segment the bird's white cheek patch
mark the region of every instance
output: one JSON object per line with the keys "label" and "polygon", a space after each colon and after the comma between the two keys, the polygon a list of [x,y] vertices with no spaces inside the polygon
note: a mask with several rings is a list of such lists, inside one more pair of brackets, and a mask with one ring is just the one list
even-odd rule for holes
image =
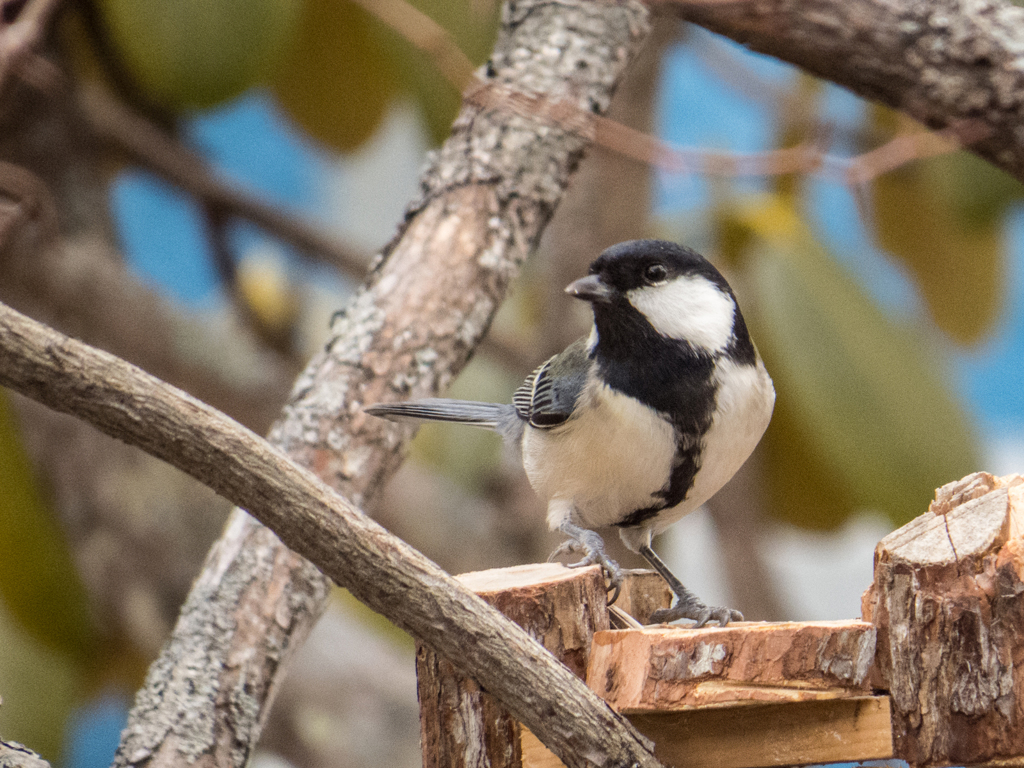
{"label": "bird's white cheek patch", "polygon": [[646,317],[651,326],[663,336],[687,341],[696,346],[700,346],[713,353],[723,351],[731,341],[735,311],[735,305],[731,297],[705,278],[697,276],[679,278],[664,285],[635,289],[627,293],[627,297],[631,304]]}

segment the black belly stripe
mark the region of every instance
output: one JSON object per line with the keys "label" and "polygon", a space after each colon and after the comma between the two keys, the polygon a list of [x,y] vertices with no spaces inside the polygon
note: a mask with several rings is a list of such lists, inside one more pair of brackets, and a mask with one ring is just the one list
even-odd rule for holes
{"label": "black belly stripe", "polygon": [[[717,400],[717,384],[715,377],[716,356],[695,348],[686,342],[661,336],[625,298],[613,307],[597,304],[594,308],[599,342],[590,354],[597,364],[603,381],[612,388],[650,407],[672,423],[676,438],[676,454],[665,486],[653,494],[652,505],[634,510],[614,525],[623,528],[639,526],[656,517],[662,510],[676,506],[684,500],[691,489],[700,466],[704,436],[711,427]],[[737,316],[742,332],[738,352],[753,351],[738,311]]]}
{"label": "black belly stripe", "polygon": [[689,450],[678,450],[672,472],[667,486],[654,494],[662,499],[660,503],[635,510],[613,525],[620,528],[625,528],[638,526],[657,516],[661,511],[674,507],[683,501],[693,485],[697,472],[700,468],[700,459],[702,441],[698,440],[696,445]]}
{"label": "black belly stripe", "polygon": [[652,506],[639,509],[634,511],[618,522],[613,524],[614,527],[623,528],[635,527],[657,516],[665,507],[663,506]]}

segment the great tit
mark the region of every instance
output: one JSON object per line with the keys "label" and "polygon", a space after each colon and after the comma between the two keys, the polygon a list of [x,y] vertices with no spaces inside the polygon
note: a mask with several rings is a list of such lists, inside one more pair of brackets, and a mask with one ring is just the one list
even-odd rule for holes
{"label": "great tit", "polygon": [[594,324],[590,334],[540,365],[515,392],[512,405],[445,399],[427,399],[367,407],[367,413],[396,421],[439,420],[494,429],[519,450],[530,484],[547,502],[547,523],[570,537],[552,554],[581,553],[584,558],[573,566],[601,564],[617,597],[622,578],[619,565],[606,554],[604,541],[596,529],[616,526],[627,548],[640,554],[663,576],[676,596],[673,606],[652,615],[652,622],[693,619],[698,627],[713,619],[724,625],[743,616],[736,610],[706,605],[682,585],[651,547],[651,538],[703,504],[725,484],[748,458],[769,424],[775,400],[774,386],[753,344],[731,288],[719,271],[697,252],[669,241],[635,240],[609,247],[590,265],[589,274],[568,285],[565,292],[592,305]]}

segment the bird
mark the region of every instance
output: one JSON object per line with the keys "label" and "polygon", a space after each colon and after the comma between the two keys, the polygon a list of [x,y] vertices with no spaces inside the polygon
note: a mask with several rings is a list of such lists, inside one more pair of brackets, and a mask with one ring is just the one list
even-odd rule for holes
{"label": "bird", "polygon": [[652,614],[652,624],[688,619],[700,627],[713,620],[722,626],[744,617],[732,608],[707,605],[681,583],[651,547],[652,538],[706,502],[733,476],[753,451],[769,424],[775,401],[774,385],[751,338],[732,288],[718,270],[697,251],[670,241],[645,239],[620,243],[602,251],[587,273],[564,289],[569,295],[590,304],[594,316],[590,333],[543,363],[527,377],[507,404],[436,398],[370,405],[365,412],[397,422],[446,421],[493,429],[519,452],[529,483],[547,503],[547,524],[568,537],[551,556],[583,555],[572,567],[600,564],[617,599],[622,581],[622,569],[608,554],[600,529],[617,528],[626,547],[640,555],[664,578],[674,595],[673,604]]}

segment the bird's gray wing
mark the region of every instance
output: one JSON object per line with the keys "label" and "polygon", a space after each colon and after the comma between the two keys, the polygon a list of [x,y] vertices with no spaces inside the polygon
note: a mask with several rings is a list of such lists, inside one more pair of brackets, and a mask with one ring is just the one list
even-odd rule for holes
{"label": "bird's gray wing", "polygon": [[589,366],[585,339],[581,339],[568,347],[565,351],[549,359],[535,370],[513,394],[513,404],[519,416],[537,428],[550,428],[560,425],[570,418],[580,394],[586,383]]}

